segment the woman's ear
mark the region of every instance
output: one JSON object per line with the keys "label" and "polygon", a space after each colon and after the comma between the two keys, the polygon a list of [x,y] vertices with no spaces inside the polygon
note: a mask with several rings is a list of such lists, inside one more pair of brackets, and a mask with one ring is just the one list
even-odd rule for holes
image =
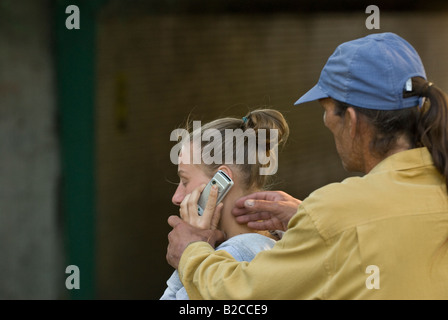
{"label": "woman's ear", "polygon": [[234,180],[233,173],[231,169],[227,166],[225,165],[221,165],[218,169],[219,170],[221,170],[225,173],[233,180]]}

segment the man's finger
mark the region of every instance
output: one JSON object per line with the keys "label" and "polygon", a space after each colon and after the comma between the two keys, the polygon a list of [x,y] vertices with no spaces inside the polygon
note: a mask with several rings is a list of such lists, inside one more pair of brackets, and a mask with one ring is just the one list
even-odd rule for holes
{"label": "man's finger", "polygon": [[244,208],[234,208],[231,213],[235,215],[235,216],[239,216],[247,214],[250,212],[256,213],[260,212],[279,213],[282,211],[282,206],[279,205],[279,202],[275,201],[257,200],[249,199],[244,202]]}
{"label": "man's finger", "polygon": [[252,200],[250,199],[245,201],[245,207],[255,212],[260,212],[264,211],[273,213],[277,213],[281,211],[282,207],[280,205],[279,207],[279,202],[275,201],[256,200]]}
{"label": "man's finger", "polygon": [[168,224],[173,228],[175,228],[178,224],[182,222],[182,220],[179,216],[173,215],[168,218]]}
{"label": "man's finger", "polygon": [[267,212],[257,212],[255,213],[248,213],[243,215],[237,216],[235,218],[238,223],[242,224],[247,223],[253,221],[257,221],[270,219],[272,216]]}
{"label": "man's finger", "polygon": [[235,202],[235,207],[242,208],[246,207],[245,206],[244,202],[249,199],[265,199],[266,195],[265,196],[265,192],[257,192],[240,198]]}
{"label": "man's finger", "polygon": [[244,197],[239,199],[240,203],[239,206],[235,205],[231,212],[232,212],[233,215],[237,216],[246,215],[257,210],[254,207],[255,200],[251,198]]}
{"label": "man's finger", "polygon": [[246,196],[240,198],[236,201],[235,206],[240,208],[244,208],[246,205],[244,204],[246,200],[252,199],[255,200],[277,201],[279,201],[283,199],[283,193],[279,191],[259,191],[261,192],[256,192]]}

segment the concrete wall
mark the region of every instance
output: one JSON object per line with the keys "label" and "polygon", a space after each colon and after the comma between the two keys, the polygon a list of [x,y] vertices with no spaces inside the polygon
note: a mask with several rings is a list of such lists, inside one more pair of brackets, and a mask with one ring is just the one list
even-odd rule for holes
{"label": "concrete wall", "polygon": [[0,299],[56,299],[64,296],[65,267],[63,263],[61,227],[61,218],[57,212],[58,179],[59,175],[58,144],[56,130],[56,117],[55,84],[52,51],[50,0],[24,0],[16,1],[0,0]]}
{"label": "concrete wall", "polygon": [[[243,117],[249,109],[267,105],[283,111],[291,127],[291,136],[288,144],[280,155],[277,183],[274,188],[284,190],[302,199],[316,188],[349,176],[342,168],[334,147],[333,138],[322,123],[322,110],[317,103],[293,108],[294,100],[315,84],[328,57],[340,43],[369,34],[365,26],[366,13],[360,12],[329,14],[199,14],[193,15],[155,14],[144,11],[129,13],[114,2],[115,6],[105,6],[99,22],[97,64],[97,145],[98,241],[97,264],[98,293],[100,298],[159,298],[165,287],[165,281],[172,270],[165,261],[168,227],[166,221],[167,217],[178,212],[170,200],[175,187],[170,181],[177,182],[176,167],[170,163],[169,153],[173,143],[169,141],[170,132],[181,124],[190,113],[192,119],[206,121],[225,116]],[[448,62],[448,13],[405,14],[381,12],[381,31],[393,31],[408,39],[419,51],[426,65],[428,76],[442,88],[448,89]]]}

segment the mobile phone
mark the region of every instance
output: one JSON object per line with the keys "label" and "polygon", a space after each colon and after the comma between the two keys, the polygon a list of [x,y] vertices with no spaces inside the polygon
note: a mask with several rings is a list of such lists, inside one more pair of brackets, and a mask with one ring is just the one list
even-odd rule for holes
{"label": "mobile phone", "polygon": [[202,192],[198,201],[198,213],[201,217],[204,212],[211,188],[215,184],[218,188],[218,195],[216,204],[220,203],[231,188],[234,183],[230,177],[225,173],[223,171],[219,170],[213,177],[206,186]]}

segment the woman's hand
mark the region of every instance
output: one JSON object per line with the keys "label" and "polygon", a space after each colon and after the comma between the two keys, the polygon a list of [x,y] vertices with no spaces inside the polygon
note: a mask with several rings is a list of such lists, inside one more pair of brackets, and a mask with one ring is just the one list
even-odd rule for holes
{"label": "woman's hand", "polygon": [[187,195],[182,202],[180,206],[180,217],[186,222],[195,227],[202,229],[208,229],[213,230],[217,229],[220,220],[221,212],[223,204],[221,203],[216,206],[216,204],[218,193],[218,189],[216,185],[212,186],[207,202],[207,203],[202,216],[198,215],[198,206],[197,204],[200,196],[206,185],[204,184],[194,189],[192,193]]}
{"label": "woman's hand", "polygon": [[247,223],[248,227],[257,230],[281,230],[286,231],[288,223],[291,218],[297,211],[299,206],[302,201],[297,199],[282,191],[266,191],[262,192],[257,192],[241,198],[236,201],[235,206],[232,211],[232,213],[236,218],[237,222],[242,224]]}
{"label": "woman's hand", "polygon": [[177,269],[181,257],[183,252],[189,243],[196,241],[205,241],[214,247],[216,242],[222,242],[225,238],[225,234],[217,229],[221,214],[223,204],[216,205],[218,191],[216,186],[212,186],[205,209],[202,216],[198,216],[198,200],[206,185],[204,184],[197,188],[190,194],[185,197],[180,206],[180,216],[183,220],[176,216],[170,216],[168,222],[173,229],[168,235],[169,243],[166,257],[170,265]]}

